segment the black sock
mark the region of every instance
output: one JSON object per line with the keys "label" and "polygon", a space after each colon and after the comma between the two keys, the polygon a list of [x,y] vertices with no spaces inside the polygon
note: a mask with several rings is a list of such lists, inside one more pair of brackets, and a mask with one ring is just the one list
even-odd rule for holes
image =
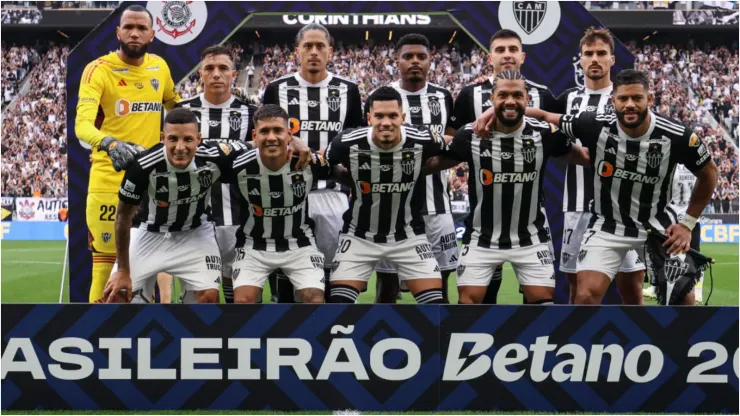
{"label": "black sock", "polygon": [[376,272],[376,296],[375,303],[391,304],[395,304],[397,300],[397,295],[400,291],[399,278],[397,273],[392,273]]}
{"label": "black sock", "polygon": [[448,271],[443,271],[441,272],[442,278],[442,303],[445,304],[449,304],[448,289],[448,280],[453,270],[446,270]]}
{"label": "black sock", "polygon": [[329,268],[325,268],[324,270],[325,280],[324,295],[325,299],[325,303],[331,303],[330,288],[330,281],[331,269]]}
{"label": "black sock", "polygon": [[359,298],[360,291],[353,287],[348,285],[332,285],[330,290],[331,296],[331,303],[350,304],[356,303],[358,296]]}
{"label": "black sock", "polygon": [[414,295],[416,300],[417,304],[443,304],[443,297],[441,289],[429,289],[420,292]]}
{"label": "black sock", "polygon": [[278,296],[277,273],[274,271],[268,275],[268,283],[270,287],[271,295],[271,300],[273,303],[277,303]]}
{"label": "black sock", "polygon": [[498,267],[494,272],[491,282],[490,282],[485,295],[482,301],[482,304],[497,304],[497,297],[502,281],[502,267]]}
{"label": "black sock", "polygon": [[277,271],[278,303],[295,303],[294,288],[287,276],[282,273],[282,271]]}
{"label": "black sock", "polygon": [[225,303],[230,304],[234,304],[234,293],[233,282],[231,279],[223,278],[222,282],[222,288],[224,296]]}

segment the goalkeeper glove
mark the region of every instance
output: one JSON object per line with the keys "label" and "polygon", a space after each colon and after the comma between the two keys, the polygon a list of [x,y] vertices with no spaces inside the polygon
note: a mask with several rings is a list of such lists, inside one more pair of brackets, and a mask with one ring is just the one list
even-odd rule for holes
{"label": "goalkeeper glove", "polygon": [[137,154],[145,150],[146,149],[142,146],[127,142],[118,140],[110,136],[104,137],[99,146],[98,150],[105,151],[109,156],[115,170],[117,171],[126,170],[134,160]]}

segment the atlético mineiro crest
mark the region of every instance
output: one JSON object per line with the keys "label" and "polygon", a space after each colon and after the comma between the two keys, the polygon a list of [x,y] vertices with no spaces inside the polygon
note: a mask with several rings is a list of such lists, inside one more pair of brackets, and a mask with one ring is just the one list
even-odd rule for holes
{"label": "atl\u00e9tico mineiro crest", "polygon": [[306,184],[304,180],[302,175],[297,174],[293,176],[292,191],[295,197],[300,198],[304,196],[306,188]]}
{"label": "atl\u00e9tico mineiro crest", "polygon": [[402,157],[401,166],[402,172],[408,175],[412,174],[414,172],[415,164],[415,156],[414,152],[403,152]]}
{"label": "atl\u00e9tico mineiro crest", "polygon": [[441,113],[441,105],[437,96],[429,96],[428,99],[428,104],[431,114],[436,117]]}
{"label": "atl\u00e9tico mineiro crest", "polygon": [[689,265],[678,257],[674,257],[665,261],[664,267],[665,273],[668,283],[675,283],[688,269]]}
{"label": "atl\u00e9tico mineiro crest", "polygon": [[106,232],[105,232],[103,233],[102,234],[102,240],[105,242],[103,243],[108,243],[112,237],[110,233]]}
{"label": "atl\u00e9tico mineiro crest", "polygon": [[207,18],[207,11],[208,7],[205,1],[148,1],[147,8],[154,17],[156,36],[162,42],[169,45],[182,45],[188,43],[196,38],[201,32],[205,26]]}
{"label": "atl\u00e9tico mineiro crest", "polygon": [[532,34],[537,29],[544,19],[547,7],[547,1],[514,1],[514,15],[517,22],[522,29],[528,34]]}
{"label": "atl\u00e9tico mineiro crest", "polygon": [[210,170],[206,170],[201,172],[198,174],[198,181],[201,187],[203,188],[207,188],[211,186],[213,180],[211,174]]}
{"label": "atl\u00e9tico mineiro crest", "polygon": [[232,111],[230,114],[229,119],[228,118],[230,127],[233,131],[237,131],[241,128],[242,120],[241,113],[240,113],[236,111]]}
{"label": "atl\u00e9tico mineiro crest", "polygon": [[158,91],[159,87],[159,80],[155,78],[150,80],[151,85],[155,91]]}
{"label": "atl\u00e9tico mineiro crest", "polygon": [[650,143],[648,151],[646,154],[646,157],[648,165],[653,168],[657,168],[660,164],[663,158],[662,150],[662,146],[658,143]]}
{"label": "atl\u00e9tico mineiro crest", "polygon": [[330,89],[329,91],[329,95],[327,99],[327,104],[331,111],[335,111],[335,112],[339,110],[341,103],[341,99],[339,95],[339,91],[335,89]]}
{"label": "atl\u00e9tico mineiro crest", "polygon": [[535,160],[537,149],[532,139],[525,139],[522,143],[522,155],[526,163],[531,163]]}

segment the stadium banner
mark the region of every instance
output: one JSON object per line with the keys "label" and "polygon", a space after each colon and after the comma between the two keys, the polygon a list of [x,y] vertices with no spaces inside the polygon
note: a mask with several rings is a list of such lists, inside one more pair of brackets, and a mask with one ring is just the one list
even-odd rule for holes
{"label": "stadium banner", "polygon": [[469,205],[468,201],[461,201],[451,200],[450,202],[451,206],[451,210],[453,214],[460,213],[468,214],[469,210]]}
{"label": "stadium banner", "polygon": [[701,224],[701,243],[731,243],[736,244],[740,243],[740,224]]}
{"label": "stadium banner", "polygon": [[67,9],[47,10],[25,9],[13,9],[15,14],[22,10],[29,10],[28,13],[32,13],[33,19],[31,22],[21,23],[19,19],[11,19],[10,23],[4,24],[2,28],[38,30],[39,28],[72,29],[80,29],[93,28],[98,23],[104,20],[113,10],[107,9]]}
{"label": "stadium banner", "polygon": [[740,13],[736,10],[722,8],[702,7],[701,9],[695,10],[689,10],[675,11],[673,15],[673,25],[684,25],[689,27],[704,26],[728,26],[738,28],[738,21]]}
{"label": "stadium banner", "polygon": [[607,27],[612,30],[627,29],[660,29],[683,30],[737,30],[738,26],[737,11],[733,14],[725,10],[717,11],[693,10],[689,11],[673,10],[654,10],[591,10],[592,14]]}
{"label": "stadium banner", "polygon": [[701,224],[735,224],[740,223],[740,214],[736,213],[718,213],[714,214],[702,214],[698,222]]}
{"label": "stadium banner", "polygon": [[15,199],[16,221],[59,221],[59,209],[68,207],[68,198],[27,198],[19,197]]}
{"label": "stadium banner", "polygon": [[68,224],[63,222],[48,222],[44,221],[36,222],[12,221],[4,221],[0,224],[2,227],[2,233],[0,239],[5,240],[38,241],[62,241],[66,239],[68,234]]}
{"label": "stadium banner", "polygon": [[[184,79],[199,64],[199,54],[205,47],[225,41],[248,21],[251,13],[266,12],[276,14],[316,14],[323,15],[347,13],[376,15],[383,14],[446,14],[487,51],[490,35],[501,28],[516,30],[522,38],[527,59],[521,70],[526,77],[537,83],[546,84],[556,95],[570,87],[583,84],[583,74],[578,69],[579,41],[586,28],[603,25],[578,2],[457,2],[449,1],[427,2],[219,2],[123,2],[73,49],[68,58],[66,85],[67,91],[67,115],[69,120],[75,120],[81,74],[87,64],[119,47],[115,32],[122,10],[133,3],[147,6],[154,14],[156,34],[149,51],[158,55],[166,61],[176,82]],[[88,232],[85,207],[89,177],[88,151],[76,139],[73,122],[67,123],[70,209],[70,268],[74,271],[70,277],[70,301],[87,303],[91,277],[92,262],[88,246]],[[544,179],[546,206],[557,259],[559,254],[563,223],[562,204],[565,164],[550,163]],[[611,69],[615,72],[633,66],[634,58],[625,46],[617,40],[615,51],[616,65]],[[568,303],[567,278],[558,271],[555,302]],[[609,290],[604,303],[622,303],[615,290]],[[163,16],[171,10],[168,5],[180,7],[179,20]],[[422,26],[409,26],[423,32]]]}
{"label": "stadium banner", "polygon": [[8,221],[12,220],[13,213],[15,209],[15,202],[13,197],[7,197],[3,196],[1,205],[2,209],[2,214],[1,221]]}
{"label": "stadium banner", "polygon": [[476,411],[738,413],[738,307],[629,307],[397,305],[60,305],[2,304],[2,410],[54,409],[93,410],[182,410],[186,409],[300,411],[356,409],[362,411]]}

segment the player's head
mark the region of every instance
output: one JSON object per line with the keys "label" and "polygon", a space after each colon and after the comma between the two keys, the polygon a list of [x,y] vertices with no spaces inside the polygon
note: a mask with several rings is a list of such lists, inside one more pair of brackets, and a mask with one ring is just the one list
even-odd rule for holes
{"label": "player's head", "polygon": [[182,169],[186,168],[192,161],[195,155],[197,148],[201,142],[201,137],[198,120],[195,114],[187,108],[175,108],[167,113],[164,122],[163,132],[161,133],[162,139],[165,145],[167,156],[170,164],[177,168]]}
{"label": "player's head", "polygon": [[628,128],[636,128],[646,121],[648,112],[653,103],[653,98],[649,91],[649,80],[646,73],[632,69],[626,69],[619,72],[615,78],[613,88],[613,104],[619,121],[622,126]]}
{"label": "player's head", "polygon": [[292,138],[289,126],[289,117],[286,111],[278,105],[272,104],[265,104],[256,111],[253,116],[254,125],[253,136],[253,140],[261,155],[269,157],[285,157],[287,153],[287,147]]}
{"label": "player's head", "polygon": [[140,5],[133,5],[126,8],[121,15],[119,25],[116,29],[116,34],[120,44],[120,48],[127,57],[134,59],[141,58],[147,51],[148,45],[153,41],[155,33],[153,26],[153,18],[150,12],[144,7]]}
{"label": "player's head", "polygon": [[515,31],[507,29],[501,29],[492,36],[489,42],[490,51],[489,58],[489,63],[493,66],[494,75],[506,70],[515,70],[519,71],[525,59],[526,55],[522,49],[522,42],[521,38]]}
{"label": "player's head", "polygon": [[586,77],[592,80],[598,80],[604,77],[609,77],[611,67],[615,64],[614,47],[614,41],[608,29],[589,27],[580,41],[580,50],[581,54],[580,63]]}
{"label": "player's head", "polygon": [[431,64],[429,49],[430,45],[428,38],[420,34],[408,34],[401,37],[398,41],[395,48],[399,71],[402,79],[413,82],[418,82],[425,81]]}
{"label": "player's head", "polygon": [[302,28],[298,33],[296,37],[296,53],[299,58],[301,69],[313,73],[318,73],[326,70],[327,64],[333,51],[333,40],[327,29],[319,23],[310,23]]}
{"label": "player's head", "polygon": [[529,99],[524,76],[518,70],[506,70],[499,73],[495,76],[491,99],[495,109],[497,121],[508,127],[516,126],[522,119]]}
{"label": "player's head", "polygon": [[400,131],[400,127],[403,123],[405,118],[405,113],[403,113],[402,100],[400,93],[392,87],[384,86],[373,92],[368,99],[368,122],[373,128],[373,140],[377,146],[385,149],[389,149],[397,145],[401,138]]}
{"label": "player's head", "polygon": [[230,91],[231,85],[237,75],[232,58],[231,52],[227,47],[219,45],[216,45],[205,48],[201,54],[201,60],[199,69],[200,77],[203,83],[205,92],[208,93],[222,94]]}

